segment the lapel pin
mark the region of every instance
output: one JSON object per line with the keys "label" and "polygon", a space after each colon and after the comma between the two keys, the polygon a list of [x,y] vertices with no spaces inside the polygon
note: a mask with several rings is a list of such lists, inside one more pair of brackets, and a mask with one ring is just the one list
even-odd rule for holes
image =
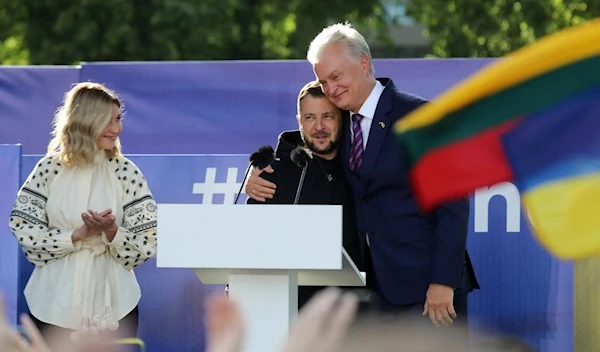
{"label": "lapel pin", "polygon": [[382,129],[385,128],[385,123],[381,121],[380,120],[379,125]]}

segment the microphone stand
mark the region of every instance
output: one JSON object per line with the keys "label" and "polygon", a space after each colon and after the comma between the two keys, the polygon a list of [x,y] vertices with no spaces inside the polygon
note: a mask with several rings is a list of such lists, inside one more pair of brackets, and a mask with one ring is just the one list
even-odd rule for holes
{"label": "microphone stand", "polygon": [[253,165],[252,161],[251,163],[249,163],[244,176],[243,179],[242,183],[235,199],[234,204],[237,204],[237,202],[240,196],[245,182],[250,170]]}
{"label": "microphone stand", "polygon": [[295,205],[298,203],[302,188],[303,188],[303,184],[307,169],[308,165],[308,162],[306,162],[302,170],[302,171],[299,183],[295,197],[294,204]]}

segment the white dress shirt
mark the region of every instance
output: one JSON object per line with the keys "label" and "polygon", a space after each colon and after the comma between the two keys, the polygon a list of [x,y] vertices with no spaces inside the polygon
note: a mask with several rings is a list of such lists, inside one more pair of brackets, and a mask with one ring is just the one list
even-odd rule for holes
{"label": "white dress shirt", "polygon": [[[358,112],[361,115],[365,117],[360,122],[363,138],[363,150],[366,150],[367,143],[371,126],[376,110],[379,100],[384,90],[384,86],[377,80],[376,83],[370,94]],[[357,112],[350,111],[350,128],[351,138],[353,138],[352,123],[352,115]]]}

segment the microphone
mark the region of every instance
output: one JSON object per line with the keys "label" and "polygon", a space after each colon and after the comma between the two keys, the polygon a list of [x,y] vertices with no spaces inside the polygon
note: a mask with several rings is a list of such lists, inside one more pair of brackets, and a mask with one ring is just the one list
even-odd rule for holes
{"label": "microphone", "polygon": [[247,176],[252,166],[262,169],[271,164],[275,159],[275,153],[273,148],[269,145],[265,145],[260,147],[260,148],[249,156],[249,164],[245,173],[242,184],[239,190],[235,199],[234,204],[236,204],[240,196]]}
{"label": "microphone", "polygon": [[302,171],[294,202],[293,205],[297,204],[301,193],[306,173],[309,162],[312,157],[303,147],[299,146],[293,150],[290,155],[291,160],[299,167],[302,168]]}

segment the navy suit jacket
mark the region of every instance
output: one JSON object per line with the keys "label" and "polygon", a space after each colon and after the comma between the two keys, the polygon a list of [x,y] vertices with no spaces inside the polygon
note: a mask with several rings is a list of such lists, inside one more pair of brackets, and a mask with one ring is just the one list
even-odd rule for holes
{"label": "navy suit jacket", "polygon": [[[400,305],[425,302],[426,292],[431,282],[458,288],[464,288],[466,271],[472,272],[466,251],[469,213],[469,204],[467,198],[441,206],[429,213],[420,212],[409,183],[409,165],[401,144],[393,129],[394,123],[427,101],[417,96],[398,91],[391,80],[384,78],[379,80],[385,87],[377,106],[358,175],[349,169],[349,160],[351,144],[348,118],[345,122],[341,152],[347,177],[355,197],[358,229],[364,253],[368,233],[373,267],[377,278],[377,291],[388,301]],[[470,282],[470,289],[478,284]]]}

